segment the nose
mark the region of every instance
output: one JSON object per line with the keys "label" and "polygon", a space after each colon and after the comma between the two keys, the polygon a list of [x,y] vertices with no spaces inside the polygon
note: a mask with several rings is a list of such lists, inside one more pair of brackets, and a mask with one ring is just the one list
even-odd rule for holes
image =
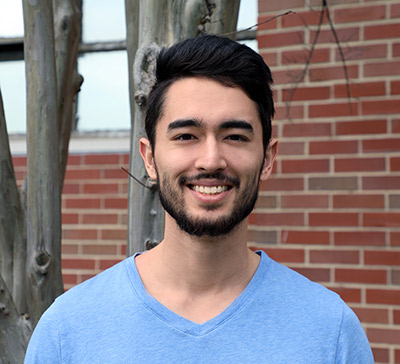
{"label": "nose", "polygon": [[195,164],[195,168],[202,171],[210,173],[223,170],[227,167],[227,163],[225,158],[221,150],[221,146],[217,143],[219,142],[214,138],[208,138],[204,141],[199,149]]}

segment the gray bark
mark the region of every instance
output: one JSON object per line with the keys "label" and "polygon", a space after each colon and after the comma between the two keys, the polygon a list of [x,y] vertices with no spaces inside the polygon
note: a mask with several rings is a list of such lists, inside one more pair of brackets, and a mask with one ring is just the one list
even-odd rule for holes
{"label": "gray bark", "polygon": [[65,173],[71,127],[74,117],[74,99],[83,79],[76,72],[81,19],[81,0],[23,0],[25,35],[24,39],[27,88],[27,177],[23,187],[18,191],[13,168],[6,127],[2,100],[0,95],[0,308],[0,363],[15,364],[22,362],[29,337],[40,316],[45,310],[63,290],[61,270],[61,195],[62,183]]}
{"label": "gray bark", "polygon": [[203,32],[220,34],[230,32],[236,29],[237,18],[240,0],[219,0],[211,2],[206,0],[169,0],[165,1],[151,0],[126,0],[127,45],[129,69],[130,99],[132,128],[131,129],[131,147],[130,172],[143,183],[141,184],[130,178],[129,191],[128,234],[128,256],[138,251],[142,251],[161,241],[163,237],[164,212],[159,203],[156,186],[148,178],[138,148],[140,138],[145,136],[144,127],[144,112],[149,91],[154,81],[155,59],[160,47],[169,46],[181,40],[198,35]]}

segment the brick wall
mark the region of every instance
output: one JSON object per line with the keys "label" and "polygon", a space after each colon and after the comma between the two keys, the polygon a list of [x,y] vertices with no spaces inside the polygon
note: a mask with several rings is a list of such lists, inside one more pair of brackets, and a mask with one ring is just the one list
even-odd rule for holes
{"label": "brick wall", "polygon": [[308,71],[294,94],[293,87],[302,74],[320,19],[321,0],[259,0],[259,22],[290,9],[296,12],[259,26],[258,39],[260,52],[272,69],[275,82],[274,86],[277,109],[274,131],[279,140],[279,155],[273,178],[262,185],[262,190],[256,211],[250,218],[249,241],[253,247],[265,249],[270,256],[339,293],[349,304],[360,318],[372,344],[377,363],[400,363],[400,1],[328,0],[330,13],[343,48],[349,75],[351,99],[347,96],[346,79],[337,47],[325,15],[317,44]]}

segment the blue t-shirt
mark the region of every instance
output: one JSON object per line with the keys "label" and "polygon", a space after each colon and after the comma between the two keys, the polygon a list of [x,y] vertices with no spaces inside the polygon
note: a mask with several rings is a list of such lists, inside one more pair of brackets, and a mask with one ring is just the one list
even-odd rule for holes
{"label": "blue t-shirt", "polygon": [[239,297],[219,315],[202,324],[193,323],[169,310],[145,291],[135,265],[134,257],[129,258],[89,280],[71,289],[57,299],[41,318],[31,339],[24,364],[54,364],[175,363],[283,364],[370,364],[374,363],[370,347],[363,330],[356,316],[338,295],[273,261],[264,253],[260,251],[261,258],[259,266],[253,278]]}

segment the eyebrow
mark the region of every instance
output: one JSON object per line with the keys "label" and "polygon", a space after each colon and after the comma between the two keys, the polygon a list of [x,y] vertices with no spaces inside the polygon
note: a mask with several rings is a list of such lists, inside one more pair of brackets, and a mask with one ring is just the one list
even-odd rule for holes
{"label": "eyebrow", "polygon": [[[219,125],[219,129],[244,129],[254,133],[254,129],[252,125],[248,122],[243,120],[229,120],[223,122]],[[168,131],[171,131],[175,129],[187,127],[204,127],[204,123],[197,119],[179,119],[172,122],[168,125]]]}

